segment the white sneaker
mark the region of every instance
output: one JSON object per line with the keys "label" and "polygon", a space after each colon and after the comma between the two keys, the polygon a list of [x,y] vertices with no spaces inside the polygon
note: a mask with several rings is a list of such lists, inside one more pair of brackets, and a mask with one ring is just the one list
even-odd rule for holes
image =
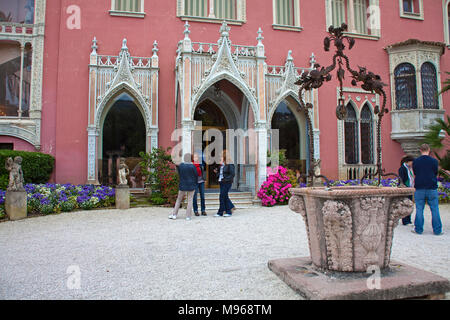
{"label": "white sneaker", "polygon": [[186,217],[186,220],[189,221],[191,220],[191,217]]}
{"label": "white sneaker", "polygon": [[171,216],[170,214],[168,218],[170,219],[175,220],[176,220],[177,216],[173,214],[171,214]]}

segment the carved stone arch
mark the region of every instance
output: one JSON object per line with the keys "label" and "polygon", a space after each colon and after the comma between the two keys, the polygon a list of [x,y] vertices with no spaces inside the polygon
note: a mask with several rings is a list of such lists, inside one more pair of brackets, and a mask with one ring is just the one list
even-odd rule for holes
{"label": "carved stone arch", "polygon": [[[372,103],[371,103],[369,99],[365,99],[361,104],[361,109],[360,107],[359,113],[360,115],[361,113],[361,112],[364,106],[367,104],[371,113],[373,119],[375,119],[374,107]],[[359,115],[359,119],[361,119],[361,116]]]}
{"label": "carved stone arch", "polygon": [[[298,97],[298,94],[292,90],[288,90],[283,93],[284,94],[279,95],[275,102],[274,102],[272,107],[269,112],[268,118],[268,122],[271,123],[272,117],[280,103],[287,99],[288,98],[292,98],[298,105],[299,106],[301,105],[300,101]],[[294,114],[298,115],[297,114],[297,113],[292,110]]]}
{"label": "carved stone arch", "polygon": [[147,133],[151,126],[151,122],[152,110],[149,108],[141,94],[126,82],[121,82],[113,88],[112,87],[104,97],[97,110],[95,116],[95,126],[100,129],[102,126],[107,113],[112,106],[113,99],[123,93],[127,93],[133,98],[136,105],[141,112],[145,122]]}
{"label": "carved stone arch", "polygon": [[[239,128],[240,116],[239,112],[236,105],[233,101],[226,93],[222,92],[223,99],[218,99],[213,97],[208,89],[198,102],[198,106],[204,101],[209,100],[212,102],[220,109],[227,119],[228,124],[230,129]],[[224,100],[232,108],[226,108],[219,102],[223,102],[220,100]],[[196,104],[192,109],[195,115]],[[191,119],[195,119],[193,114]],[[230,123],[230,119],[231,121],[233,123]]]}
{"label": "carved stone arch", "polygon": [[36,147],[37,145],[37,141],[35,141],[35,134],[32,132],[23,128],[17,127],[19,126],[15,126],[11,126],[5,127],[0,127],[0,135],[7,136],[9,136],[20,139],[29,143],[33,146]]}
{"label": "carved stone arch", "polygon": [[230,73],[226,71],[222,71],[212,76],[208,80],[204,82],[192,99],[191,119],[193,119],[195,109],[200,99],[207,90],[217,82],[221,80],[227,80],[237,87],[242,92],[249,102],[253,111],[255,121],[259,121],[258,103],[256,99],[251,91],[248,87],[243,81],[238,79]]}
{"label": "carved stone arch", "polygon": [[349,103],[351,105],[355,112],[356,116],[357,119],[355,120],[359,121],[360,119],[360,110],[357,103],[351,98],[350,98],[346,101],[345,105],[346,107]]}

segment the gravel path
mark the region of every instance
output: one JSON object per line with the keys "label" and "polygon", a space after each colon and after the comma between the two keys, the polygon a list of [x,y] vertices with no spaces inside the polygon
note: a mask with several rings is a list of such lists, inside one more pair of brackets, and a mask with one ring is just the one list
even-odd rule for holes
{"label": "gravel path", "polygon": [[[123,211],[111,210],[81,211],[0,223],[0,299],[302,299],[267,268],[267,263],[269,259],[309,256],[306,232],[301,216],[290,211],[287,206],[279,207],[238,210],[232,218],[194,217],[192,221],[184,220],[184,210],[180,211],[179,219],[175,221],[167,219],[171,209],[163,208],[136,208]],[[441,213],[445,234],[439,237],[432,235],[430,214],[427,208],[424,234],[420,236],[410,233],[411,227],[399,225],[395,230],[392,258],[450,278],[449,254],[450,226],[450,205],[441,205]],[[68,279],[73,279],[78,269],[80,273],[80,289],[68,289]]]}

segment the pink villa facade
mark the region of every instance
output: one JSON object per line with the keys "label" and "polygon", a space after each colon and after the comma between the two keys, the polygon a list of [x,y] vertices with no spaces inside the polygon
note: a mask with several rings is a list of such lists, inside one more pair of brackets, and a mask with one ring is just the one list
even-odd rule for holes
{"label": "pink villa facade", "polygon": [[[387,172],[396,172],[401,158],[406,153],[414,153],[430,122],[449,113],[450,95],[435,97],[450,70],[449,44],[450,0],[381,1],[377,0],[183,0],[161,1],[139,0],[17,0],[17,7],[10,7],[11,1],[0,0],[0,60],[2,78],[0,94],[0,146],[17,150],[37,151],[52,154],[56,160],[52,181],[59,183],[104,183],[113,158],[124,152],[132,159],[139,148],[149,151],[156,146],[171,147],[177,145],[171,138],[174,130],[179,129],[183,136],[181,147],[184,152],[193,150],[192,138],[200,120],[205,128],[254,130],[255,146],[239,146],[244,153],[235,184],[238,189],[255,191],[266,177],[267,151],[273,141],[272,129],[280,129],[280,147],[287,146],[289,162],[305,171],[307,167],[307,127],[304,115],[299,110],[298,87],[294,83],[303,70],[309,70],[316,64],[330,65],[332,53],[323,51],[323,41],[329,25],[349,24],[348,34],[356,39],[356,45],[348,54],[354,67],[363,66],[380,75],[386,84],[389,112],[383,119],[382,142],[383,146],[382,163]],[[315,158],[321,158],[321,173],[332,179],[358,178],[376,167],[375,106],[380,103],[380,97],[345,83],[344,94],[349,116],[345,121],[336,119],[335,111],[339,96],[338,82],[334,79],[321,88],[307,93],[304,98],[314,106],[311,112]],[[122,139],[118,147],[113,134],[118,126],[127,139]],[[126,113],[130,109],[138,110],[136,119]],[[134,137],[135,130],[143,133]]]}

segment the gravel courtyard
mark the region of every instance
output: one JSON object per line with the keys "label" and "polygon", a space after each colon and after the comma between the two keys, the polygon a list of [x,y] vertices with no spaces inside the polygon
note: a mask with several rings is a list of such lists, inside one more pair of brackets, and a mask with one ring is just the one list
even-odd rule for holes
{"label": "gravel courtyard", "polygon": [[[193,217],[192,221],[184,220],[184,210],[180,210],[179,219],[174,221],[167,219],[171,209],[165,208],[137,208],[126,210],[102,210],[74,212],[26,219],[20,221],[0,223],[0,299],[302,299],[267,268],[267,260],[279,258],[309,256],[306,232],[301,216],[290,211],[287,206],[280,207],[237,210],[232,218],[214,218],[211,213],[206,217]],[[391,258],[450,278],[450,205],[440,205],[444,235],[435,237],[432,233],[430,213],[428,207],[425,212],[425,230],[423,235],[416,235],[410,232],[411,226],[400,225],[396,228]],[[67,283],[75,273],[80,270],[80,289],[69,289]]]}

